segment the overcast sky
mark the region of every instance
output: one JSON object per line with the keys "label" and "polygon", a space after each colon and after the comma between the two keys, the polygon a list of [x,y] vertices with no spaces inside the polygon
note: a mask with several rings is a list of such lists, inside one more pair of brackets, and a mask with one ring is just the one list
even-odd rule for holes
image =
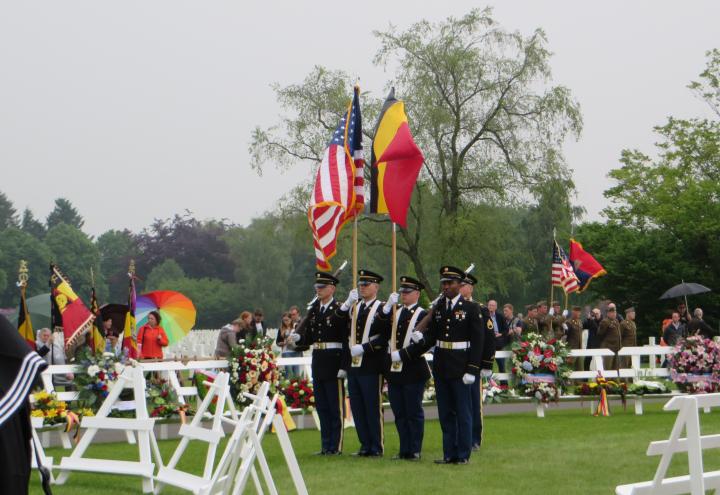
{"label": "overcast sky", "polygon": [[[423,1],[307,2],[193,1],[44,1],[22,2],[0,1],[0,186],[20,210],[27,206],[44,219],[58,195],[69,198],[85,217],[87,230],[94,235],[111,228],[143,229],[150,221],[189,209],[201,218],[224,218],[243,224],[270,208],[295,183],[313,172],[311,163],[283,175],[269,169],[261,178],[250,169],[247,148],[252,127],[275,123],[279,111],[269,84],[299,83],[316,63],[360,76],[363,88],[381,95],[388,76],[370,63],[377,46],[371,32],[393,23],[403,28],[422,18],[440,20],[487,3]],[[548,35],[555,83],[569,87],[581,105],[585,126],[581,140],[566,143],[565,153],[577,185],[579,203],[586,207],[592,220],[606,204],[601,192],[610,184],[605,174],[617,165],[621,149],[631,146],[652,152],[653,127],[671,116],[686,117],[711,115],[685,87],[704,68],[704,51],[720,45],[720,2],[608,1],[599,3],[533,0],[497,2],[494,16],[505,28],[528,33],[541,26]]]}

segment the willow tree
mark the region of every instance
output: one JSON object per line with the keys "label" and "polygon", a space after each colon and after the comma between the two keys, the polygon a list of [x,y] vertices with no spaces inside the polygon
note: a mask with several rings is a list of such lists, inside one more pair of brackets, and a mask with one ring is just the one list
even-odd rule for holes
{"label": "willow tree", "polygon": [[[408,230],[402,230],[398,249],[408,256],[418,276],[427,283],[426,266],[432,266],[450,245],[471,243],[474,256],[488,259],[489,265],[502,266],[503,251],[495,248],[489,238],[467,224],[468,210],[481,205],[526,206],[535,202],[539,184],[549,181],[565,180],[568,196],[574,189],[562,153],[563,142],[569,135],[578,136],[582,122],[578,105],[567,88],[552,84],[549,52],[545,35],[540,28],[527,35],[506,30],[493,21],[491,9],[471,11],[461,18],[450,17],[439,23],[421,21],[402,31],[392,26],[374,33],[379,45],[373,63],[385,67],[393,75],[384,88],[395,87],[397,96],[405,101],[412,132],[426,159],[410,212]],[[315,67],[301,85],[273,86],[285,113],[278,124],[267,129],[255,128],[250,149],[257,167],[268,161],[284,167],[320,160],[328,138],[347,102],[352,80],[347,73]],[[369,138],[382,98],[363,94],[365,130]],[[489,269],[481,273],[481,282],[494,289],[498,274]],[[463,258],[465,254],[455,254],[454,259]],[[382,242],[375,238],[367,242]]]}

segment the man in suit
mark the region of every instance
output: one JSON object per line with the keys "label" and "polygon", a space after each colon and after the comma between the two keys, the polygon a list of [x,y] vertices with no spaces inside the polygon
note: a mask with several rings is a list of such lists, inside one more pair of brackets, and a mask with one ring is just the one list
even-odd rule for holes
{"label": "man in suit", "polygon": [[[403,275],[400,279],[400,307],[396,309],[395,318],[396,323],[387,325],[387,340],[393,341],[392,334],[394,326],[396,349],[390,348],[385,368],[385,374],[388,384],[389,401],[393,412],[400,442],[399,454],[392,458],[415,461],[420,461],[424,431],[424,414],[422,403],[425,384],[430,377],[430,370],[420,347],[411,345],[411,336],[417,324],[427,313],[418,303],[420,292],[425,288],[418,279]],[[387,315],[391,316],[393,306],[386,306]],[[398,295],[392,294],[388,301],[394,301]]]}
{"label": "man in suit", "polygon": [[312,346],[312,371],[315,406],[320,420],[321,448],[317,455],[337,455],[342,452],[343,432],[343,422],[345,407],[345,385],[346,371],[349,367],[350,356],[348,345],[348,322],[346,313],[342,313],[334,296],[338,280],[333,274],[318,271],[315,275],[315,289],[317,298],[310,308],[308,316],[289,338],[299,346]]}
{"label": "man in suit", "polygon": [[[360,442],[360,450],[353,455],[365,457],[381,457],[384,451],[383,438],[383,423],[382,396],[383,374],[387,351],[387,341],[383,336],[383,329],[388,320],[384,314],[385,303],[377,299],[379,284],[383,281],[383,277],[372,271],[363,269],[358,272],[358,289],[354,289],[341,308],[341,313],[348,315],[351,323],[350,340],[351,365],[348,371],[348,389],[350,396],[350,403],[357,434]],[[394,300],[387,303],[391,305],[398,301]]]}
{"label": "man in suit", "polygon": [[[508,334],[509,330],[505,317],[498,309],[498,304],[496,300],[489,300],[487,306],[489,317],[493,323],[495,348],[496,351],[503,350],[509,343],[509,338]],[[505,373],[505,359],[497,359],[496,362],[500,373]]]}
{"label": "man in suit", "polygon": [[460,285],[466,278],[465,273],[458,268],[447,265],[440,269],[441,284],[443,294],[434,307],[427,330],[424,334],[415,331],[411,339],[417,344],[426,348],[435,347],[433,365],[433,374],[435,381],[437,405],[443,440],[443,458],[434,462],[438,464],[468,464],[472,449],[472,388],[477,386],[483,361],[483,347],[485,340],[484,323],[477,304],[464,299],[460,293]]}
{"label": "man in suit", "polygon": [[256,337],[258,335],[264,337],[267,335],[266,330],[266,325],[264,321],[264,314],[262,309],[255,309],[253,317],[253,321],[250,325],[254,327]]}

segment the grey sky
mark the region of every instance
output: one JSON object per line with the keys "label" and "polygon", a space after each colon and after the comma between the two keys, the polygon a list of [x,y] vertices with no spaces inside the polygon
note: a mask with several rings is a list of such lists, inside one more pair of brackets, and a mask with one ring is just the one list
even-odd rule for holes
{"label": "grey sky", "polygon": [[[279,113],[269,84],[299,82],[315,63],[360,75],[363,89],[382,94],[387,75],[370,63],[377,46],[371,30],[385,28],[390,22],[403,27],[422,18],[438,20],[487,4],[471,2],[405,1],[330,2],[154,1],[99,2],[95,1],[0,2],[0,188],[21,208],[27,206],[44,219],[57,195],[68,197],[85,216],[87,230],[95,235],[111,228],[142,229],[154,219],[189,209],[202,218],[226,218],[242,224],[266,210],[297,181],[311,173],[311,164],[282,175],[269,169],[261,178],[250,170],[247,149],[250,132],[255,124],[270,125]],[[580,142],[567,142],[566,156],[575,173],[579,199],[593,220],[605,205],[602,192],[609,183],[605,174],[617,164],[621,149],[634,146],[650,152],[655,138],[650,129],[670,115],[685,117],[710,114],[684,86],[704,68],[704,51],[720,45],[717,22],[720,17],[720,2],[611,1],[599,3],[568,1],[498,1],[494,16],[506,28],[528,33],[537,26],[545,29],[549,38],[555,82],[569,87],[581,104],[586,127]],[[362,5],[354,13],[341,5]]]}

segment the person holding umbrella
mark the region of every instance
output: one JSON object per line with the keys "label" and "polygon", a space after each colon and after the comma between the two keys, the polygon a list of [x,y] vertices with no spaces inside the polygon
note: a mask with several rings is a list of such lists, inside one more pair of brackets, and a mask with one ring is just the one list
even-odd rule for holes
{"label": "person holding umbrella", "polygon": [[148,322],[140,328],[137,335],[137,340],[138,352],[141,359],[163,359],[163,354],[162,348],[167,346],[169,342],[164,329],[160,326],[161,316],[157,311],[151,311],[148,315]]}

